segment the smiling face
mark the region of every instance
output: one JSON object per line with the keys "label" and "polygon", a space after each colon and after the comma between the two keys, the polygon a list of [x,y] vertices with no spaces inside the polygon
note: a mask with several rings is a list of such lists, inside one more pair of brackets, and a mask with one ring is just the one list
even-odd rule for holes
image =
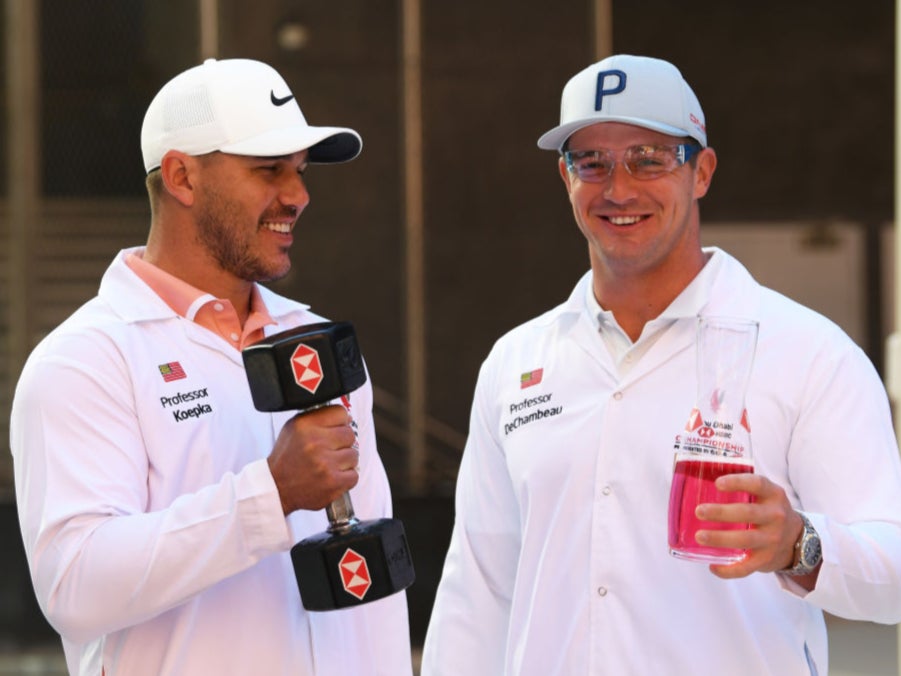
{"label": "smiling face", "polygon": [[213,153],[203,158],[203,177],[197,186],[195,219],[197,243],[222,271],[240,280],[262,282],[280,279],[291,269],[289,253],[293,240],[292,231],[300,214],[310,201],[302,176],[307,164],[307,151],[301,151],[292,155],[275,158],[246,157],[221,153]]}
{"label": "smiling face", "polygon": [[[576,222],[589,244],[590,259],[596,280],[609,284],[629,278],[650,282],[658,281],[668,288],[687,285],[703,266],[703,255],[700,248],[698,199],[706,193],[716,165],[715,153],[709,148],[698,154],[696,165],[684,164],[673,172],[651,180],[633,178],[619,162],[609,177],[597,183],[583,182],[567,170],[564,160],[560,159],[559,170],[566,185]],[[687,140],[626,124],[607,122],[589,126],[573,133],[566,146],[572,151],[606,149],[614,150],[618,157],[629,147],[639,145],[676,145]]]}

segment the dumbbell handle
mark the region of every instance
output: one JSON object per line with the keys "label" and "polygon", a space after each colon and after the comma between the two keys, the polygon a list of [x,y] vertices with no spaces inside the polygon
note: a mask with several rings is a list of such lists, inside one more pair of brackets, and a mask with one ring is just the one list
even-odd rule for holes
{"label": "dumbbell handle", "polygon": [[[336,532],[340,533],[346,531],[359,522],[355,515],[349,492],[345,492],[338,498],[329,504],[326,508],[326,513],[329,521],[328,532]],[[317,409],[325,407],[333,402],[325,402],[320,404],[316,404],[305,409],[300,413],[307,413]]]}
{"label": "dumbbell handle", "polygon": [[355,516],[349,492],[344,493],[326,507],[326,513],[329,521],[328,532],[343,532],[348,530],[360,521]]}

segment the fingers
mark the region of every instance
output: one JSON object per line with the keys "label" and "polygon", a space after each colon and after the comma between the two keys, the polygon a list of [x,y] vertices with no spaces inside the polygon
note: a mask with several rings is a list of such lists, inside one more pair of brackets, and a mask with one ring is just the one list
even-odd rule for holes
{"label": "fingers", "polygon": [[342,448],[339,450],[334,451],[332,458],[335,470],[342,472],[351,472],[357,474],[359,466],[359,451],[355,448]]}
{"label": "fingers", "polygon": [[717,489],[724,492],[746,492],[754,496],[765,497],[781,490],[778,486],[762,475],[747,473],[736,473],[734,474],[729,474],[718,477],[715,483]]}
{"label": "fingers", "polygon": [[699,505],[695,510],[695,514],[700,520],[716,522],[741,524],[748,523],[754,524],[762,518],[759,512],[759,503],[753,502],[738,502],[734,503],[706,503]]}
{"label": "fingers", "polygon": [[746,558],[736,563],[727,565],[712,565],[709,570],[719,577],[726,578],[742,577],[756,571],[767,572],[779,570],[788,566],[792,559],[794,544],[800,531],[800,518],[791,505],[783,489],[763,476],[749,474],[738,474],[721,477],[716,484],[718,489],[727,492],[741,491],[750,495],[750,502],[741,502],[721,504],[709,503],[697,506],[696,515],[702,520],[727,524],[749,524],[749,528],[711,529],[697,531],[696,540],[706,546],[747,550]]}
{"label": "fingers", "polygon": [[708,569],[716,576],[722,579],[735,579],[747,576],[756,571],[757,569],[752,560],[748,557],[738,562],[724,565],[711,564]]}
{"label": "fingers", "polygon": [[324,427],[333,427],[350,426],[353,420],[347,410],[343,406],[336,404],[332,405],[323,406],[307,411],[302,411],[297,413],[292,420],[303,419]]}
{"label": "fingers", "polygon": [[298,509],[317,510],[323,508],[356,485],[359,479],[360,452],[351,419],[344,407],[336,405],[294,415],[283,427],[268,460],[285,515]]}

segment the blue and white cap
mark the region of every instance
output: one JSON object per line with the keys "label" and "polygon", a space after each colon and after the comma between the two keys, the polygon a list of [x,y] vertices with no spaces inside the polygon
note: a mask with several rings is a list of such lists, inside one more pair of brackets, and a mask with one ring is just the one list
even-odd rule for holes
{"label": "blue and white cap", "polygon": [[576,130],[601,122],[619,122],[642,127],[674,136],[695,138],[703,147],[707,146],[705,119],[699,101],[677,68],[666,61],[654,58],[629,55],[613,55],[585,69],[571,78],[564,87],[561,100],[560,124],[539,137],[538,146],[543,149],[562,151],[565,142]]}

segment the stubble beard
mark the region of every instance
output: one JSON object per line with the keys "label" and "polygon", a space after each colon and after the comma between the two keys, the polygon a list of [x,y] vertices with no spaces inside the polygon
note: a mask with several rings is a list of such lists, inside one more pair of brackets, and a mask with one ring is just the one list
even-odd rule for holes
{"label": "stubble beard", "polygon": [[284,265],[277,267],[268,264],[254,253],[254,239],[259,231],[259,223],[252,232],[248,233],[246,216],[235,202],[214,190],[207,189],[205,199],[207,203],[197,218],[197,239],[202,246],[223,270],[240,279],[255,282],[271,282],[283,278],[288,272],[291,266],[289,258]]}

